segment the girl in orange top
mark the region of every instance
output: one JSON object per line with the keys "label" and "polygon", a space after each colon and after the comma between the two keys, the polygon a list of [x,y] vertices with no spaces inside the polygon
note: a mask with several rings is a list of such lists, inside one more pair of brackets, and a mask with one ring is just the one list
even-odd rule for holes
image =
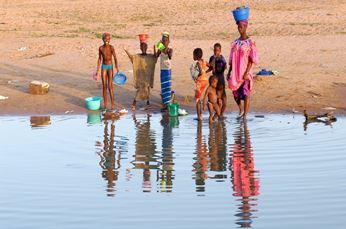
{"label": "girl in orange top", "polygon": [[203,95],[208,84],[208,78],[206,72],[209,68],[209,64],[205,61],[202,59],[203,53],[202,49],[200,48],[196,48],[193,52],[193,58],[196,62],[199,74],[195,80],[196,85],[195,94],[196,103],[197,115],[198,120],[201,121],[202,119],[202,99],[201,101],[202,95]]}

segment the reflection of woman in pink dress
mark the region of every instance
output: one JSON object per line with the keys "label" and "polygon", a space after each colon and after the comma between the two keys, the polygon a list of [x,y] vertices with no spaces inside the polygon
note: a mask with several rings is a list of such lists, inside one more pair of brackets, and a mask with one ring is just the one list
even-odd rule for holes
{"label": "reflection of woman in pink dress", "polygon": [[251,145],[250,134],[247,128],[247,124],[246,121],[239,125],[239,129],[234,135],[235,137],[235,141],[232,148],[231,167],[232,174],[231,174],[233,189],[233,196],[239,197],[241,198],[236,200],[239,201],[239,212],[235,215],[239,217],[236,222],[238,224],[242,227],[251,227],[252,219],[256,217],[252,214],[258,210],[256,210],[257,202],[257,196],[259,196],[260,181],[258,175],[259,170],[255,170],[254,161],[253,149]]}
{"label": "reflection of woman in pink dress", "polygon": [[[248,22],[247,20],[237,21],[239,35],[241,36],[232,43],[231,48],[229,62],[230,68],[227,77],[229,87],[232,91],[236,102],[239,108],[239,117],[243,116],[245,120],[247,114],[249,110],[250,102],[250,93],[252,89],[253,82],[252,65],[258,63],[258,58],[256,49],[255,42],[247,36],[246,30],[247,28]],[[244,105],[240,104],[242,99],[244,101]]]}

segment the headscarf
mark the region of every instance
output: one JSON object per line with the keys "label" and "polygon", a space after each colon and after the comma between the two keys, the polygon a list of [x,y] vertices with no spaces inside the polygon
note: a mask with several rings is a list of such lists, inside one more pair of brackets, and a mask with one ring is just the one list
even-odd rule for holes
{"label": "headscarf", "polygon": [[241,20],[236,22],[237,25],[241,24],[247,26],[248,24],[248,20]]}
{"label": "headscarf", "polygon": [[162,37],[166,37],[169,38],[170,36],[169,32],[163,32],[162,35]]}

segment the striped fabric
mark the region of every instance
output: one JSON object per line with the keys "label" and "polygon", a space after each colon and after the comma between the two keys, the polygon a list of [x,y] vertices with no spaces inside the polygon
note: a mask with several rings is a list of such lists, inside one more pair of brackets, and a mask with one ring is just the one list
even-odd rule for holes
{"label": "striped fabric", "polygon": [[161,70],[160,78],[161,80],[161,91],[162,103],[166,105],[169,104],[169,103],[171,99],[171,88],[172,84],[171,79],[171,70]]}

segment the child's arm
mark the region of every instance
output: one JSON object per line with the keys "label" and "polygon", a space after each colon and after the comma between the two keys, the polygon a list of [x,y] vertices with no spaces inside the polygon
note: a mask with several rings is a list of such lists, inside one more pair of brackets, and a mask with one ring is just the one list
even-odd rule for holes
{"label": "child's arm", "polygon": [[114,64],[117,71],[118,72],[119,72],[118,63],[115,51],[113,45],[112,47],[112,51],[114,60]]}
{"label": "child's arm", "polygon": [[161,54],[161,51],[159,49],[156,54],[158,55],[156,55],[157,59]]}
{"label": "child's arm", "polygon": [[167,53],[169,59],[172,59],[173,51],[171,48],[168,48]]}
{"label": "child's arm", "polygon": [[208,86],[205,92],[203,99],[203,110],[205,111],[206,110],[207,100],[206,98],[208,94],[209,88],[209,86]]}
{"label": "child's arm", "polygon": [[227,68],[227,63],[224,57],[222,55],[222,60],[224,68],[225,71]]}
{"label": "child's arm", "polygon": [[133,57],[125,47],[124,50],[132,63],[133,63]]}
{"label": "child's arm", "polygon": [[216,60],[212,58],[214,57],[212,56],[209,60],[208,67],[208,71],[207,69],[206,73],[210,73],[209,72],[214,70],[213,67],[214,64],[212,63]]}
{"label": "child's arm", "polygon": [[97,76],[101,65],[102,60],[102,56],[101,47],[99,49],[99,54],[97,62],[97,67],[96,74]]}
{"label": "child's arm", "polygon": [[197,80],[202,74],[202,69],[201,65],[199,61],[197,61],[197,65],[199,73],[197,77]]}
{"label": "child's arm", "polygon": [[158,54],[158,53],[156,49],[156,45],[154,45],[153,48],[154,52],[154,56],[156,59],[157,62]]}
{"label": "child's arm", "polygon": [[227,80],[229,80],[230,79],[230,75],[232,70],[232,66],[230,63],[229,68],[227,75]]}
{"label": "child's arm", "polygon": [[211,71],[212,71],[212,67],[207,61],[206,63],[206,67],[208,67],[207,71],[205,72],[208,73]]}

